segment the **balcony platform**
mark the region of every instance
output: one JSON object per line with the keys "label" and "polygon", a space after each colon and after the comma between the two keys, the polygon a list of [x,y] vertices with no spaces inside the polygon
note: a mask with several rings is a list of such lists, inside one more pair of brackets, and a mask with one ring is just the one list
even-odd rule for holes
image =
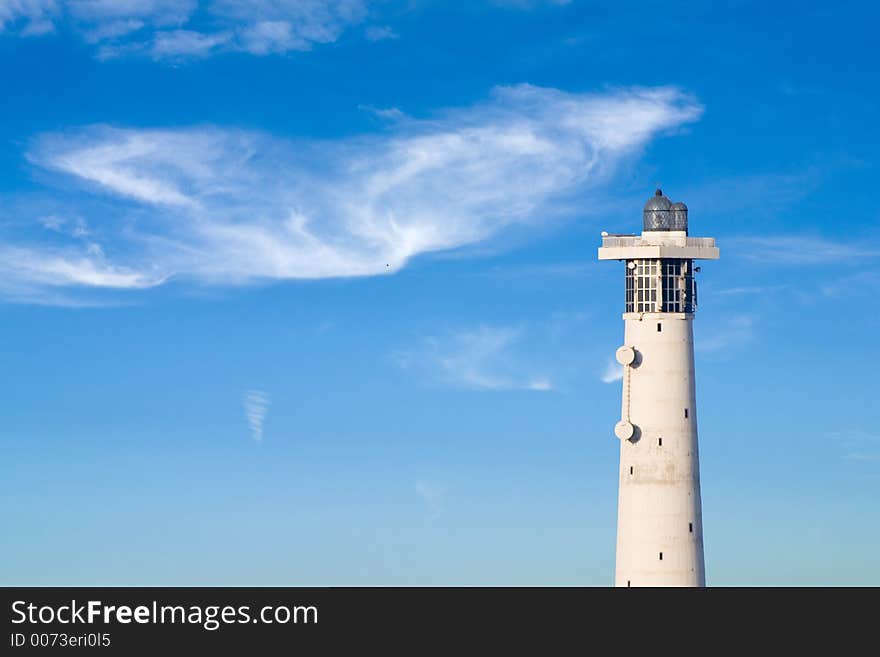
{"label": "balcony platform", "polygon": [[715,238],[689,238],[685,232],[675,231],[646,231],[639,235],[602,235],[602,245],[598,250],[598,260],[663,259],[673,259],[714,260],[719,258],[719,250],[715,245]]}

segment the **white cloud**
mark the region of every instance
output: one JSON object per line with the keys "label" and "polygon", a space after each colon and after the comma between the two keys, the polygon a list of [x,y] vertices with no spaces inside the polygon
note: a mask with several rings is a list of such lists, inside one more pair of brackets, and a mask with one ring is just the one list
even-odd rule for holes
{"label": "white cloud", "polygon": [[381,108],[363,104],[358,106],[358,108],[372,114],[377,118],[389,121],[400,121],[408,117],[397,107]]}
{"label": "white cloud", "polygon": [[732,316],[725,321],[723,325],[714,327],[714,332],[711,327],[707,330],[708,335],[701,329],[695,341],[695,350],[706,352],[719,351],[744,344],[749,342],[754,338],[755,318],[748,315]]}
{"label": "white cloud", "polygon": [[[635,154],[656,134],[696,119],[702,110],[687,96],[672,88],[621,90],[603,94],[574,94],[526,85],[496,88],[489,101],[422,120],[402,117],[380,133],[335,141],[286,141],[263,134],[222,128],[124,129],[99,126],[41,137],[27,155],[33,164],[71,178],[80,187],[62,201],[67,210],[88,217],[89,225],[101,232],[105,261],[90,260],[79,242],[56,248],[51,257],[128,275],[113,279],[121,287],[144,287],[175,277],[214,283],[244,283],[256,280],[366,276],[396,271],[417,255],[482,243],[513,225],[535,227],[560,218],[565,202],[585,193],[597,198],[622,161]],[[28,268],[18,268],[16,276],[49,284],[90,285],[88,277],[41,280],[41,268],[47,257],[41,240],[13,247],[34,256]],[[102,196],[102,216],[90,215],[85,206]],[[0,261],[0,274],[9,267]]]}
{"label": "white cloud", "polygon": [[[229,45],[233,38],[233,34],[227,31],[210,33],[202,33],[197,31],[180,29],[164,31],[156,34],[152,43],[151,50],[152,55],[159,59],[169,59],[193,57],[204,57],[225,46]],[[122,52],[108,48],[101,51],[106,56],[113,56]]]}
{"label": "white cloud", "polygon": [[880,452],[875,453],[853,452],[849,452],[844,457],[846,460],[860,462],[880,462]]}
{"label": "white cloud", "polygon": [[63,25],[70,26],[88,42],[97,44],[99,55],[104,58],[133,53],[146,55],[158,59],[176,60],[203,57],[219,52],[238,51],[258,55],[310,50],[314,45],[336,41],[347,27],[362,22],[367,16],[368,0],[215,0],[199,2],[194,0],[16,0],[4,0],[0,5],[0,31],[14,32],[25,36],[53,31]]}
{"label": "white cloud", "polygon": [[91,232],[86,222],[80,217],[68,217],[55,214],[50,214],[36,219],[47,230],[77,238],[84,238],[89,236]]}
{"label": "white cloud", "polygon": [[9,31],[14,31],[26,36],[42,35],[55,30],[55,22],[60,10],[59,2],[52,0],[1,0],[0,5],[0,32]]}
{"label": "white cloud", "polygon": [[[880,270],[869,268],[849,275],[834,277],[830,277],[817,288],[824,295],[830,297],[843,297],[849,295],[861,296],[866,293],[875,294],[880,288]],[[808,296],[808,301],[813,301],[816,297]]]}
{"label": "white cloud", "polygon": [[107,263],[100,248],[88,244],[79,257],[67,251],[55,251],[45,248],[38,250],[0,245],[0,270],[10,279],[0,285],[0,289],[20,289],[27,286],[10,286],[11,282],[24,282],[34,289],[42,286],[51,287],[82,286],[101,288],[143,289],[161,284],[165,279],[158,272],[139,271]]}
{"label": "white cloud", "polygon": [[760,237],[732,237],[727,240],[731,246],[741,252],[744,257],[771,264],[808,265],[872,258],[880,258],[880,249],[860,241],[845,241],[833,240],[818,236],[796,235],[797,234]]}
{"label": "white cloud", "polygon": [[415,485],[415,491],[420,498],[424,501],[430,511],[435,514],[440,513],[443,509],[444,504],[447,493],[446,487],[433,482],[423,481],[418,481]]}
{"label": "white cloud", "polygon": [[711,291],[711,296],[736,296],[741,295],[746,296],[757,297],[761,295],[765,295],[771,292],[782,290],[789,288],[791,286],[784,284],[777,285],[741,286],[736,287],[719,289]]}
{"label": "white cloud", "polygon": [[259,390],[254,389],[246,391],[243,401],[246,415],[253,439],[258,442],[262,441],[263,435],[264,423],[270,402],[269,396],[266,392]]}
{"label": "white cloud", "polygon": [[680,196],[686,198],[690,208],[700,208],[700,215],[712,215],[726,219],[733,215],[741,215],[749,218],[752,225],[766,221],[774,221],[781,215],[788,213],[805,197],[817,189],[826,173],[817,167],[780,172],[761,172],[730,176],[714,176],[693,186],[681,190]]}
{"label": "white cloud", "polygon": [[843,451],[843,458],[850,461],[871,462],[880,462],[880,434],[867,432],[859,428],[846,431],[840,431],[829,434],[829,438],[839,443]]}
{"label": "white cloud", "polygon": [[622,380],[623,376],[623,367],[618,363],[612,360],[608,360],[604,371],[600,378],[603,383],[611,383]]}
{"label": "white cloud", "polygon": [[496,266],[484,273],[492,277],[508,279],[538,279],[548,277],[577,277],[582,278],[595,273],[595,264],[591,262],[557,262],[555,263],[542,263]]}
{"label": "white cloud", "polygon": [[480,326],[474,329],[454,331],[442,336],[430,336],[416,349],[395,353],[395,360],[399,366],[440,384],[475,390],[519,390],[548,391],[553,390],[553,384],[547,376],[533,372],[533,367],[523,362],[517,355],[517,347],[523,337],[523,331],[517,328]]}
{"label": "white cloud", "polygon": [[390,26],[370,26],[366,28],[365,33],[367,40],[375,42],[377,41],[397,39],[399,36]]}
{"label": "white cloud", "polygon": [[546,6],[564,6],[570,4],[572,0],[490,0],[491,4],[503,7],[516,9],[529,10]]}

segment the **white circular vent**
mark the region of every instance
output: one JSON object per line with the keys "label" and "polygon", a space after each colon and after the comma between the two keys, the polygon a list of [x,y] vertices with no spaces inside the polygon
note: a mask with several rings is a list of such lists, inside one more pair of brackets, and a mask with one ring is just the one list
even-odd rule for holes
{"label": "white circular vent", "polygon": [[632,424],[626,420],[622,420],[616,424],[614,430],[615,435],[621,440],[628,440],[632,438],[634,434],[634,428]]}
{"label": "white circular vent", "polygon": [[616,360],[622,365],[627,366],[634,362],[635,358],[635,351],[632,347],[626,346],[620,346],[616,352]]}

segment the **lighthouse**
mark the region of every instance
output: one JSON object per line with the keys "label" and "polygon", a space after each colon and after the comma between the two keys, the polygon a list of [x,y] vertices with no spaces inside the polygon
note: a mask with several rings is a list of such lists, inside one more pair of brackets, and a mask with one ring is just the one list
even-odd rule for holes
{"label": "lighthouse", "polygon": [[683,202],[673,203],[658,189],[643,208],[643,229],[640,235],[602,234],[602,245],[598,250],[598,259],[624,262],[625,295],[623,344],[616,350],[616,360],[623,366],[621,417],[613,431],[620,443],[620,458],[615,586],[705,586],[705,575],[698,442],[693,333],[693,322],[697,306],[696,261],[719,259],[714,238],[697,238],[688,236],[688,208]]}

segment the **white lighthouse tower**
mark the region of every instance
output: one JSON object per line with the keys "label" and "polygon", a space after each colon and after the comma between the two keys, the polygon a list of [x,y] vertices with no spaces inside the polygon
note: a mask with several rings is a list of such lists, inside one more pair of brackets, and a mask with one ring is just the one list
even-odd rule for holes
{"label": "white lighthouse tower", "polygon": [[615,586],[705,586],[694,366],[693,322],[697,299],[694,260],[719,258],[714,238],[689,238],[686,205],[672,202],[659,190],[644,206],[642,235],[602,235],[602,246],[598,249],[599,260],[619,260],[625,262],[625,334],[623,346],[618,348],[615,356],[624,369],[621,418],[613,430],[621,443]]}

